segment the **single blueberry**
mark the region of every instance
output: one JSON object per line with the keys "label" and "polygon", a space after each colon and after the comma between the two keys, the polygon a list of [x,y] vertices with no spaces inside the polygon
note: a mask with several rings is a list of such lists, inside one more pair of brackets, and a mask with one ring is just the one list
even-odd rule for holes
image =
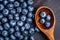
{"label": "single blueberry", "polygon": [[2,19],[3,18],[3,14],[1,12],[0,14],[0,19]]}
{"label": "single blueberry", "polygon": [[23,2],[21,6],[22,8],[26,8],[27,7],[27,3],[25,2]]}
{"label": "single blueberry", "polygon": [[30,40],[35,40],[33,36],[30,36]]}
{"label": "single blueberry", "polygon": [[36,27],[35,26],[35,31],[37,32],[41,31]]}
{"label": "single blueberry", "polygon": [[27,1],[28,5],[32,5],[34,3],[33,0],[29,0]]}
{"label": "single blueberry", "polygon": [[28,36],[25,36],[23,40],[28,40]]}
{"label": "single blueberry", "polygon": [[23,33],[24,36],[27,36],[28,35],[28,31],[25,30]]}
{"label": "single blueberry", "polygon": [[3,4],[0,4],[0,10],[3,10],[4,8]]}
{"label": "single blueberry", "polygon": [[24,0],[17,0],[20,2],[24,2]]}
{"label": "single blueberry", "polygon": [[17,38],[19,38],[19,40],[22,40],[23,39],[23,35],[21,35]]}
{"label": "single blueberry", "polygon": [[9,33],[5,30],[3,30],[2,33],[3,36],[7,36],[8,34]]}
{"label": "single blueberry", "polygon": [[43,18],[47,17],[46,16],[46,12],[41,12],[40,16]]}
{"label": "single blueberry", "polygon": [[45,22],[45,19],[41,19],[40,22],[42,24],[46,23]]}
{"label": "single blueberry", "polygon": [[27,15],[28,11],[27,9],[23,9],[22,12],[23,15]]}
{"label": "single blueberry", "polygon": [[9,23],[5,23],[4,25],[4,29],[7,30],[11,27],[10,26]]}
{"label": "single blueberry", "polygon": [[21,28],[22,33],[25,29],[25,27],[23,25]]}
{"label": "single blueberry", "polygon": [[18,21],[17,24],[19,26],[23,26],[24,23],[22,21]]}
{"label": "single blueberry", "polygon": [[16,0],[7,0],[10,2],[14,2]]}
{"label": "single blueberry", "polygon": [[17,1],[14,2],[14,7],[19,7],[19,2]]}
{"label": "single blueberry", "polygon": [[22,8],[21,7],[17,7],[17,12],[20,14],[22,10]]}
{"label": "single blueberry", "polygon": [[17,22],[19,20],[19,16],[15,16],[14,18]]}
{"label": "single blueberry", "polygon": [[16,21],[14,20],[10,20],[10,24],[11,26],[15,26],[16,25]]}
{"label": "single blueberry", "polygon": [[9,37],[5,37],[5,40],[9,40]]}
{"label": "single blueberry", "polygon": [[15,9],[11,9],[10,12],[11,14],[15,14],[16,12],[16,10]]}
{"label": "single blueberry", "polygon": [[34,34],[34,28],[30,28],[29,32],[31,35]]}
{"label": "single blueberry", "polygon": [[2,18],[2,23],[6,23],[8,20],[7,18]]}
{"label": "single blueberry", "polygon": [[46,18],[47,21],[50,21],[51,18],[50,15],[47,15]]}
{"label": "single blueberry", "polygon": [[33,13],[31,12],[29,12],[27,16],[30,18],[33,17]]}
{"label": "single blueberry", "polygon": [[9,10],[7,9],[3,9],[3,15],[8,15],[9,14]]}
{"label": "single blueberry", "polygon": [[4,30],[3,29],[3,28],[0,24],[0,31]]}
{"label": "single blueberry", "polygon": [[10,36],[11,40],[16,40],[16,38],[12,33]]}
{"label": "single blueberry", "polygon": [[9,14],[8,17],[9,20],[13,19],[13,15],[11,14]]}
{"label": "single blueberry", "polygon": [[21,21],[25,21],[26,20],[26,16],[22,15],[21,17]]}
{"label": "single blueberry", "polygon": [[6,0],[4,0],[3,3],[5,5],[7,5],[8,1]]}
{"label": "single blueberry", "polygon": [[14,28],[10,28],[9,31],[10,34],[14,33],[15,29],[14,31]]}
{"label": "single blueberry", "polygon": [[32,23],[32,18],[27,18],[27,23]]}
{"label": "single blueberry", "polygon": [[4,40],[4,38],[2,37],[0,37],[0,40]]}
{"label": "single blueberry", "polygon": [[19,31],[19,26],[15,26],[15,31]]}
{"label": "single blueberry", "polygon": [[30,24],[29,23],[25,23],[25,29],[29,30],[30,28]]}
{"label": "single blueberry", "polygon": [[46,22],[45,25],[46,27],[50,27],[50,22]]}
{"label": "single blueberry", "polygon": [[29,13],[30,11],[31,13],[34,9],[33,6],[28,6]]}

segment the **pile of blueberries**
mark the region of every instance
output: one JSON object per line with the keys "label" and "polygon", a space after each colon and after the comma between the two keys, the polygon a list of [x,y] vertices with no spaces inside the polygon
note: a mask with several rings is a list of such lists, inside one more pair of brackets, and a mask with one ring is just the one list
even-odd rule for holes
{"label": "pile of blueberries", "polygon": [[47,15],[47,13],[43,11],[43,12],[40,13],[40,18],[41,16],[40,23],[44,25],[45,25],[45,27],[49,28],[51,24],[50,25],[51,16],[49,15]]}
{"label": "pile of blueberries", "polygon": [[33,35],[35,31],[36,32],[39,32],[39,29],[38,28],[33,26],[34,27],[31,27],[31,23],[33,23],[33,14],[34,16],[33,11],[34,10],[33,3],[34,3],[33,0],[0,0],[0,40],[35,40]]}

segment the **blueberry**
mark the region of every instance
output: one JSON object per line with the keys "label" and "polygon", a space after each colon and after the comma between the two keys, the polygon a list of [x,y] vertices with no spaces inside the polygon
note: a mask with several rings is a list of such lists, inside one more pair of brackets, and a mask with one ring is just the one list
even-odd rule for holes
{"label": "blueberry", "polygon": [[32,5],[34,3],[33,0],[29,0],[27,1],[28,5]]}
{"label": "blueberry", "polygon": [[3,0],[0,0],[1,3]]}
{"label": "blueberry", "polygon": [[25,21],[26,20],[26,16],[22,15],[21,17],[21,21]]}
{"label": "blueberry", "polygon": [[35,31],[37,32],[41,31],[36,27],[35,26]]}
{"label": "blueberry", "polygon": [[17,26],[15,26],[15,31],[19,31],[19,27]]}
{"label": "blueberry", "polygon": [[14,35],[10,35],[11,40],[16,40],[16,37]]}
{"label": "blueberry", "polygon": [[46,27],[50,27],[50,22],[46,22],[45,25]]}
{"label": "blueberry", "polygon": [[6,0],[4,0],[3,3],[5,5],[7,5],[8,1]]}
{"label": "blueberry", "polygon": [[11,14],[15,14],[16,12],[16,10],[15,9],[11,9],[10,12]]}
{"label": "blueberry", "polygon": [[21,35],[17,38],[19,38],[19,40],[22,40],[23,39],[23,35]]}
{"label": "blueberry", "polygon": [[0,4],[0,10],[3,10],[4,8],[3,4]]}
{"label": "blueberry", "polygon": [[46,18],[47,22],[48,21],[51,19],[50,15],[47,15]]}
{"label": "blueberry", "polygon": [[33,6],[28,6],[29,13],[30,11],[31,13],[34,9]]}
{"label": "blueberry", "polygon": [[14,7],[19,7],[19,2],[17,1],[14,2]]}
{"label": "blueberry", "polygon": [[28,11],[27,9],[23,9],[22,12],[23,15],[27,15]]}
{"label": "blueberry", "polygon": [[25,23],[25,29],[29,30],[30,28],[30,24],[29,23]]}
{"label": "blueberry", "polygon": [[7,37],[5,37],[5,40],[9,40],[9,38]]}
{"label": "blueberry", "polygon": [[9,20],[13,19],[13,15],[11,14],[9,14],[8,17]]}
{"label": "blueberry", "polygon": [[23,40],[28,40],[28,36],[25,36]]}
{"label": "blueberry", "polygon": [[4,24],[4,29],[7,30],[10,28],[10,25],[7,23]]}
{"label": "blueberry", "polygon": [[17,12],[20,14],[22,10],[22,8],[21,7],[17,7]]}
{"label": "blueberry", "polygon": [[25,2],[23,2],[21,6],[23,7],[21,8],[26,8],[27,7],[27,3]]}
{"label": "blueberry", "polygon": [[42,24],[46,23],[45,22],[45,19],[41,19],[40,22]]}
{"label": "blueberry", "polygon": [[35,40],[33,36],[30,36],[30,40]]}
{"label": "blueberry", "polygon": [[3,18],[2,21],[2,23],[5,23],[9,20],[7,18]]}
{"label": "blueberry", "polygon": [[21,28],[22,33],[25,29],[25,27],[23,25]]}
{"label": "blueberry", "polygon": [[20,32],[16,32],[13,34],[17,37],[21,36],[20,35]]}
{"label": "blueberry", "polygon": [[3,18],[3,14],[1,12],[0,14],[0,19],[2,19]]}
{"label": "blueberry", "polygon": [[14,0],[7,0],[10,2],[14,2]]}
{"label": "blueberry", "polygon": [[27,36],[28,35],[28,31],[25,30],[23,33],[24,36]]}
{"label": "blueberry", "polygon": [[12,3],[8,4],[7,5],[7,6],[9,10],[13,9],[13,7],[14,7]]}
{"label": "blueberry", "polygon": [[14,28],[10,28],[9,31],[10,34],[13,34],[14,32]]}
{"label": "blueberry", "polygon": [[8,34],[9,33],[5,30],[3,30],[2,33],[3,36],[7,36]]}
{"label": "blueberry", "polygon": [[2,37],[0,37],[0,40],[4,40],[4,38]]}
{"label": "blueberry", "polygon": [[7,9],[3,9],[3,13],[4,15],[8,15],[9,14],[9,10]]}
{"label": "blueberry", "polygon": [[34,28],[30,28],[29,32],[30,34],[34,34]]}
{"label": "blueberry", "polygon": [[16,25],[16,21],[14,20],[10,20],[10,24],[11,26],[15,26]]}
{"label": "blueberry", "polygon": [[15,16],[14,18],[17,22],[19,20],[19,16]]}
{"label": "blueberry", "polygon": [[40,16],[43,18],[47,17],[46,16],[46,12],[41,12]]}
{"label": "blueberry", "polygon": [[24,2],[24,0],[17,0],[20,2]]}
{"label": "blueberry", "polygon": [[0,31],[4,30],[3,29],[3,28],[0,24]]}
{"label": "blueberry", "polygon": [[27,16],[30,18],[33,17],[33,13],[31,12],[29,12]]}
{"label": "blueberry", "polygon": [[27,18],[27,23],[32,23],[32,18]]}
{"label": "blueberry", "polygon": [[22,21],[18,21],[17,24],[19,26],[23,26],[24,23]]}

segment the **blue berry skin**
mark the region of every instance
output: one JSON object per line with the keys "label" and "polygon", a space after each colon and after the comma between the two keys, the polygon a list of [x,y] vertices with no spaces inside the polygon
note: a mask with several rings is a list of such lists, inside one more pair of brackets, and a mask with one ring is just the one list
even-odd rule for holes
{"label": "blue berry skin", "polygon": [[31,12],[29,12],[27,16],[30,18],[33,17],[33,13]]}
{"label": "blue berry skin", "polygon": [[38,32],[40,32],[40,30],[36,27],[35,26],[35,31]]}
{"label": "blue berry skin", "polygon": [[30,36],[30,40],[35,40],[33,36]]}
{"label": "blue berry skin", "polygon": [[26,21],[26,16],[22,15],[21,17],[21,21]]}
{"label": "blue berry skin", "polygon": [[10,25],[7,23],[4,24],[4,29],[7,30],[10,28]]}
{"label": "blue berry skin", "polygon": [[8,17],[9,20],[12,20],[13,19],[13,15],[11,14],[9,14]]}
{"label": "blue berry skin", "polygon": [[9,10],[7,9],[3,9],[3,15],[8,15],[9,14]]}
{"label": "blue berry skin", "polygon": [[16,10],[15,9],[11,9],[10,12],[11,14],[15,14],[16,12]]}
{"label": "blue berry skin", "polygon": [[7,18],[3,18],[2,21],[2,23],[5,23],[9,20]]}
{"label": "blue berry skin", "polygon": [[28,34],[28,31],[24,31],[23,34],[25,36],[29,35]]}
{"label": "blue berry skin", "polygon": [[28,40],[28,36],[25,36],[23,40]]}
{"label": "blue berry skin", "polygon": [[16,32],[14,33],[15,37],[19,37],[21,35],[20,32]]}
{"label": "blue berry skin", "polygon": [[19,38],[19,40],[22,40],[23,39],[23,35],[21,35],[17,38]]}
{"label": "blue berry skin", "polygon": [[17,12],[20,14],[22,10],[22,8],[21,7],[17,7]]}
{"label": "blue berry skin", "polygon": [[17,1],[14,2],[14,7],[19,7],[19,2]]}
{"label": "blue berry skin", "polygon": [[28,5],[32,5],[34,3],[33,0],[29,0],[27,1]]}
{"label": "blue berry skin", "polygon": [[15,16],[14,18],[17,22],[19,20],[19,16]]}
{"label": "blue berry skin", "polygon": [[4,31],[3,29],[2,34],[4,37],[9,35],[8,34],[8,33],[5,29]]}
{"label": "blue berry skin", "polygon": [[29,32],[31,35],[34,34],[34,28],[30,28]]}
{"label": "blue berry skin", "polygon": [[4,30],[3,29],[2,25],[1,27],[0,25],[0,31]]}
{"label": "blue berry skin", "polygon": [[16,40],[16,38],[12,33],[10,36],[11,40]]}
{"label": "blue berry skin", "polygon": [[7,37],[5,37],[5,40],[9,40],[9,38]]}
{"label": "blue berry skin", "polygon": [[31,13],[34,9],[33,6],[28,6],[29,13],[30,11]]}
{"label": "blue berry skin", "polygon": [[14,2],[14,0],[7,0],[10,2]]}
{"label": "blue berry skin", "polygon": [[46,16],[46,12],[41,12],[40,16],[43,18],[47,17]]}
{"label": "blue berry skin", "polygon": [[22,33],[25,29],[25,27],[23,25],[21,28]]}
{"label": "blue berry skin", "polygon": [[18,21],[17,24],[20,28],[21,25],[22,27],[24,23],[22,21]]}
{"label": "blue berry skin", "polygon": [[16,21],[14,20],[10,20],[10,24],[11,26],[15,26],[16,25]]}
{"label": "blue berry skin", "polygon": [[7,5],[8,1],[6,0],[4,0],[3,3],[5,5]]}
{"label": "blue berry skin", "polygon": [[0,10],[3,10],[4,8],[3,4],[0,4]]}
{"label": "blue berry skin", "polygon": [[13,9],[13,7],[14,7],[12,3],[8,4],[7,5],[7,6],[9,10]]}
{"label": "blue berry skin", "polygon": [[27,18],[27,23],[32,23],[32,18]]}
{"label": "blue berry skin", "polygon": [[27,7],[27,3],[25,2],[23,2],[21,6],[23,7],[21,8],[26,8]]}
{"label": "blue berry skin", "polygon": [[41,19],[40,22],[42,24],[46,23],[45,22],[45,19]]}
{"label": "blue berry skin", "polygon": [[50,22],[46,22],[45,25],[45,26],[49,28],[50,26]]}
{"label": "blue berry skin", "polygon": [[28,11],[27,9],[23,9],[22,12],[23,15],[27,15]]}
{"label": "blue berry skin", "polygon": [[1,3],[3,0],[0,0]]}
{"label": "blue berry skin", "polygon": [[3,18],[3,14],[1,12],[0,14],[0,19],[2,19]]}
{"label": "blue berry skin", "polygon": [[30,24],[28,23],[25,24],[25,29],[29,30],[30,28]]}
{"label": "blue berry skin", "polygon": [[4,40],[4,38],[2,37],[0,37],[0,40]]}
{"label": "blue berry skin", "polygon": [[20,2],[24,2],[24,0],[17,0]]}
{"label": "blue berry skin", "polygon": [[47,21],[50,21],[51,18],[50,15],[47,15],[46,18]]}
{"label": "blue berry skin", "polygon": [[15,31],[19,31],[19,27],[17,26],[15,26]]}
{"label": "blue berry skin", "polygon": [[13,34],[14,32],[14,28],[10,28],[9,31],[10,34]]}

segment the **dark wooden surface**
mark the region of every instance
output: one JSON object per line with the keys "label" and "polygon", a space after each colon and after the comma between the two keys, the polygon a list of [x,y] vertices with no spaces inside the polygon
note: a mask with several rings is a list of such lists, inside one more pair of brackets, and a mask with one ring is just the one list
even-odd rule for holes
{"label": "dark wooden surface", "polygon": [[[56,22],[54,34],[55,34],[55,40],[60,40],[60,0],[34,0],[34,8],[35,6],[34,14],[38,7],[39,8],[41,6],[45,5],[51,8],[51,10],[52,8],[54,12],[56,17]],[[35,40],[47,40],[46,36],[41,32],[39,33],[35,33],[34,38],[35,36]]]}

